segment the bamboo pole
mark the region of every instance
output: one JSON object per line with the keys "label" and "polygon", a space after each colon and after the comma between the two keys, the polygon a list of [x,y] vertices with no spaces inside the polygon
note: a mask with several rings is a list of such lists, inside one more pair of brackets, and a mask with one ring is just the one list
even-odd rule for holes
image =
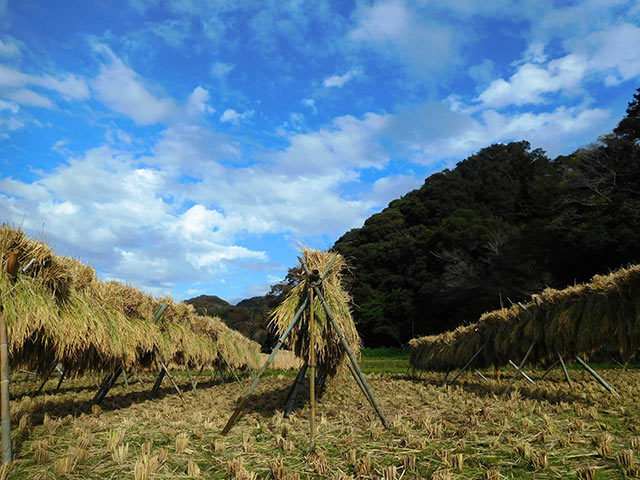
{"label": "bamboo pole", "polygon": [[294,407],[296,398],[304,380],[305,375],[308,368],[308,363],[305,363],[301,368],[292,387],[291,391],[286,402],[284,414],[284,418],[288,418],[292,411]]}
{"label": "bamboo pole", "polygon": [[[479,350],[475,353],[467,363],[454,377],[447,385],[452,386],[461,375],[470,367],[472,363],[475,359],[482,351],[485,347],[486,343],[485,344],[481,346]],[[450,372],[447,372],[447,377],[449,373]],[[445,376],[445,380],[446,382],[446,378]]]}
{"label": "bamboo pole", "polygon": [[241,381],[235,370],[229,363],[226,359],[226,357],[219,350],[218,354],[222,359],[229,370],[235,378],[238,383],[241,383]]}
{"label": "bamboo pole", "polygon": [[197,390],[192,376],[189,369],[188,365],[185,365],[188,376],[190,382],[195,396],[197,396]]}
{"label": "bamboo pole", "polygon": [[616,390],[614,389],[601,377],[583,360],[578,356],[576,354],[576,359],[583,367],[588,372],[607,390],[611,393],[619,397],[620,396]]}
{"label": "bamboo pole", "polygon": [[[310,319],[308,331],[310,338],[309,366],[310,368],[310,448],[313,452],[315,448],[315,385],[316,370],[315,345],[314,320],[314,295],[313,288],[309,287],[310,307]],[[317,271],[313,272],[317,275]]]}
{"label": "bamboo pole", "polygon": [[59,381],[55,390],[57,392],[58,392],[65,377],[66,370],[65,372],[64,370],[61,374]]}
{"label": "bamboo pole", "polygon": [[197,375],[196,374],[195,383],[195,384],[197,388],[199,378],[202,373],[204,369],[205,365],[202,365]]}
{"label": "bamboo pole", "polygon": [[353,368],[349,362],[347,362],[347,365],[350,372],[354,380],[358,386],[362,393],[369,402],[371,406],[375,408],[371,403],[369,398],[364,387],[356,373]]}
{"label": "bamboo pole", "polygon": [[[544,373],[538,380],[539,381],[544,379],[560,361],[558,358]],[[558,354],[559,356],[559,353]]]}
{"label": "bamboo pole", "polygon": [[221,432],[224,436],[228,433],[235,423],[247,402],[249,397],[257,387],[262,375],[273,361],[277,353],[295,325],[298,321],[302,313],[308,304],[309,299],[308,295],[299,308],[294,317],[272,351],[270,355],[261,368],[255,375],[252,383],[249,388],[240,400],[234,412]]}
{"label": "bamboo pole", "polygon": [[[537,383],[530,377],[525,373],[523,369],[520,369],[520,375],[521,375],[530,383],[534,385]],[[513,367],[517,369],[518,369],[518,367],[513,361],[509,360],[509,364]]]}
{"label": "bamboo pole", "polygon": [[42,391],[46,383],[49,379],[50,377],[53,373],[56,368],[57,364],[53,366],[49,372],[45,377],[43,380],[43,381],[40,386],[36,392],[34,396],[35,396],[39,395]]}
{"label": "bamboo pole", "polygon": [[490,382],[478,369],[474,369],[474,373],[475,373],[483,380],[487,383],[491,383]]}
{"label": "bamboo pole", "polygon": [[558,351],[557,353],[558,357],[558,361],[560,362],[565,378],[569,385],[572,390],[573,387],[572,382],[570,378],[564,361],[560,353]]}
{"label": "bamboo pole", "polygon": [[[9,465],[12,461],[11,424],[9,398],[10,400],[9,367],[8,342],[7,326],[3,311],[3,306],[0,306],[0,406],[2,457],[2,465]],[[15,279],[18,257],[18,253],[15,249],[9,252],[7,264],[7,272],[11,280]]]}
{"label": "bamboo pole", "polygon": [[163,379],[166,373],[164,369],[161,368],[154,384],[151,391],[151,396],[155,396],[157,395]]}
{"label": "bamboo pole", "polygon": [[534,340],[528,349],[525,355],[520,364],[517,368],[515,375],[514,375],[504,393],[506,395],[517,378],[518,376],[521,372],[522,368],[525,363],[535,344],[535,340]]}

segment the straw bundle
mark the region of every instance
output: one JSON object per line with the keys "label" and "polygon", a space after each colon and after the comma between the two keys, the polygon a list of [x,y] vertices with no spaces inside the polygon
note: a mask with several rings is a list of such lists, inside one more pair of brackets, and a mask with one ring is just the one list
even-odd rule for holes
{"label": "straw bundle", "polygon": [[[173,302],[170,298],[156,299],[130,286],[115,282],[102,282],[96,278],[95,270],[74,259],[55,256],[46,244],[27,237],[22,231],[2,225],[0,229],[0,300],[8,326],[10,360],[12,365],[24,367],[45,374],[56,364],[61,362],[66,370],[78,374],[88,370],[101,370],[123,365],[126,369],[151,367],[157,354],[164,360],[183,365],[202,366],[213,365],[218,359],[218,352],[224,349],[229,351],[230,362],[235,366],[258,365],[260,346],[232,331],[218,319],[198,316],[191,305]],[[6,264],[10,250],[18,252],[18,264],[21,268],[31,262],[29,269],[11,281],[6,271]],[[169,303],[162,320],[157,325],[152,322],[153,313],[160,303]]]}
{"label": "straw bundle", "polygon": [[625,361],[631,358],[640,350],[640,265],[636,265],[605,275],[596,275],[589,283],[574,285],[562,290],[548,289],[531,297],[530,301],[523,305],[513,305],[509,308],[485,313],[477,323],[440,335],[430,336],[412,340],[410,362],[415,368],[441,370],[461,367],[484,345],[483,351],[476,359],[475,366],[504,365],[511,359],[520,359],[535,340],[535,345],[529,358],[531,362],[546,362],[558,352],[567,357],[608,353],[619,353]]}
{"label": "straw bundle", "polygon": [[[342,272],[346,267],[346,263],[342,255],[303,248],[301,254],[310,271],[324,272],[334,257],[337,257],[331,269],[325,277],[322,284],[323,295],[336,321],[344,334],[348,344],[354,353],[359,352],[360,340],[350,311],[351,297],[342,285]],[[330,323],[319,299],[315,297],[312,306],[315,318],[313,334],[316,340],[315,352],[319,371],[333,377],[345,359],[345,352],[336,333]],[[286,329],[296,312],[307,296],[309,289],[309,280],[303,270],[299,268],[298,283],[278,307],[272,312],[270,325],[281,335]],[[308,359],[310,347],[309,316],[305,314],[296,325],[287,339],[288,346],[301,359]]]}

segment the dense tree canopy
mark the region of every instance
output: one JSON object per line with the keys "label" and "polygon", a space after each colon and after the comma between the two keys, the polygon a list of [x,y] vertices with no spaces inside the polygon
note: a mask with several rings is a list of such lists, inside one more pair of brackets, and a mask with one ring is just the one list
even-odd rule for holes
{"label": "dense tree canopy", "polygon": [[639,166],[640,110],[640,88],[615,132],[593,145],[552,161],[540,150],[532,150],[527,141],[493,145],[460,162],[454,169],[431,175],[422,187],[391,203],[388,208],[368,219],[362,228],[351,230],[336,242],[334,248],[345,256],[353,268],[351,288],[356,305],[356,321],[366,344],[402,344],[415,335],[438,332],[475,320],[485,311],[522,298],[547,286],[559,287],[640,260],[640,170]]}

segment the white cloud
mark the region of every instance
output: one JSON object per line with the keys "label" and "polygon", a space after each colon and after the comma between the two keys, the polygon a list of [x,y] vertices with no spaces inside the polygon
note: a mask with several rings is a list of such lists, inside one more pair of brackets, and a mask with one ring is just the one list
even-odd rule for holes
{"label": "white cloud", "polygon": [[422,178],[417,178],[412,176],[402,175],[395,175],[393,176],[380,178],[374,182],[371,192],[369,196],[370,201],[378,207],[383,208],[387,206],[389,202],[396,199],[412,190],[420,187],[423,182]]}
{"label": "white cloud", "polygon": [[4,37],[4,40],[0,38],[0,57],[15,57],[20,55],[20,45],[14,38],[10,37]]}
{"label": "white cloud", "polygon": [[221,62],[215,62],[212,66],[210,70],[211,75],[215,78],[221,79],[225,77],[235,68],[235,66],[227,63]]}
{"label": "white cloud", "polygon": [[307,98],[309,99],[304,99],[301,101],[302,105],[303,105],[311,109],[311,110],[314,115],[318,113],[318,110],[316,106],[315,101],[313,98]]}
{"label": "white cloud", "polygon": [[609,72],[607,85],[616,84],[640,76],[640,31],[640,27],[626,23],[591,34],[583,45],[593,52],[589,62],[589,66],[592,70],[600,72]]}
{"label": "white cloud", "polygon": [[210,95],[208,91],[200,86],[197,86],[194,90],[190,95],[187,104],[187,111],[191,114],[203,114],[205,113],[210,114],[215,112],[215,109],[209,105],[207,103],[210,97]]}
{"label": "white cloud", "polygon": [[3,110],[7,110],[13,113],[18,113],[18,112],[20,108],[18,104],[13,102],[8,102],[0,99],[0,111]]}
{"label": "white cloud", "polygon": [[57,78],[50,75],[34,75],[26,74],[5,65],[0,65],[0,95],[10,99],[22,105],[49,108],[53,108],[54,104],[49,98],[26,87],[37,87],[60,94],[65,100],[83,100],[89,98],[89,90],[85,80],[80,76],[64,73]]}
{"label": "white cloud", "polygon": [[137,124],[148,125],[166,121],[176,113],[176,108],[172,100],[164,98],[158,98],[150,92],[136,72],[126,65],[118,58],[114,56],[106,46],[98,45],[94,47],[97,51],[105,52],[111,59],[110,63],[101,66],[99,75],[92,81],[91,86],[101,101],[110,108],[133,119]]}
{"label": "white cloud", "polygon": [[572,92],[577,90],[587,69],[587,60],[581,56],[572,54],[554,60],[543,66],[527,63],[518,68],[517,72],[507,81],[500,79],[493,81],[477,98],[486,106],[494,108],[500,108],[510,105],[522,105],[530,103],[541,103],[545,101],[544,94],[561,91]]}
{"label": "white cloud", "polygon": [[461,61],[460,48],[466,39],[465,32],[450,22],[437,17],[437,5],[434,11],[429,10],[430,6],[416,2],[408,4],[403,0],[383,0],[370,5],[360,3],[352,16],[356,26],[349,32],[348,37],[352,45],[364,47],[369,53],[384,56],[393,62],[406,66],[409,72],[424,80],[435,81],[434,74],[448,72]]}
{"label": "white cloud", "polygon": [[226,109],[223,113],[220,119],[222,123],[228,122],[236,125],[242,121],[246,120],[252,117],[254,113],[254,110],[249,110],[239,114],[236,110],[232,109]]}
{"label": "white cloud", "polygon": [[346,83],[350,80],[360,75],[361,75],[361,71],[357,69],[351,69],[346,74],[342,75],[334,75],[327,78],[323,81],[323,87],[337,87],[341,88]]}

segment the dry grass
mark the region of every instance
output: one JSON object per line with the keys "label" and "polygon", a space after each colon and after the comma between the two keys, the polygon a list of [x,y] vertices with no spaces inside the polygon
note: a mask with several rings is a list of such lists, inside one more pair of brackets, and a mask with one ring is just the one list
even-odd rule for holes
{"label": "dry grass", "polygon": [[[353,382],[339,374],[318,409],[317,455],[309,456],[308,409],[296,410],[287,420],[279,413],[293,378],[275,375],[264,378],[257,395],[251,398],[244,416],[227,437],[219,434],[246,385],[236,383],[201,385],[197,397],[186,391],[186,407],[166,385],[159,398],[150,401],[145,393],[151,386],[153,375],[142,375],[144,384],[132,383],[128,390],[120,382],[104,403],[101,415],[87,415],[86,403],[96,389],[89,377],[71,380],[58,395],[24,396],[36,388],[37,380],[15,380],[11,387],[17,399],[11,404],[14,421],[29,416],[21,441],[16,442],[17,459],[8,476],[13,479],[84,478],[132,478],[167,479],[197,476],[216,479],[231,478],[410,478],[481,479],[623,478],[623,471],[632,476],[639,466],[636,458],[640,432],[640,371],[630,370],[616,378],[613,372],[602,372],[622,395],[615,399],[582,371],[571,371],[576,388],[569,391],[558,369],[534,386],[520,380],[511,396],[495,395],[502,391],[491,372],[484,372],[492,382],[488,384],[472,373],[462,375],[456,388],[442,387],[443,374],[428,373],[419,379],[387,375],[369,375],[370,383],[393,426],[388,432],[382,428],[376,415]],[[187,391],[186,376],[177,376],[180,385]],[[85,455],[78,451],[79,446],[85,447]]]}

